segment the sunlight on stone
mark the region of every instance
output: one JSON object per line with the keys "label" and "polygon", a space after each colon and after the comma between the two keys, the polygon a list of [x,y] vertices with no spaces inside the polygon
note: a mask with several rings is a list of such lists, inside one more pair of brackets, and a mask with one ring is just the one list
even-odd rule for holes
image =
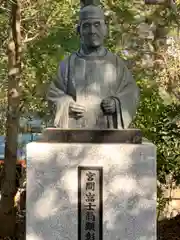
{"label": "sunlight on stone", "polygon": [[[98,158],[101,157],[99,153],[101,151],[96,147],[92,147],[90,144],[88,148],[87,147],[86,155],[83,157],[87,157],[90,156],[92,162],[98,154],[99,157],[97,158],[100,159]],[[97,161],[93,162],[93,165],[98,163],[97,160],[97,159],[95,160]],[[86,163],[87,166],[89,163]]]}
{"label": "sunlight on stone", "polygon": [[152,179],[154,183],[155,181],[155,180],[151,178],[153,177],[150,177],[144,176],[146,177],[141,177],[140,182],[141,186],[144,188],[145,188],[149,187],[149,183],[152,182]]}
{"label": "sunlight on stone", "polygon": [[[104,181],[103,194],[103,226],[105,239],[119,239],[120,234],[124,240],[134,239],[130,232],[134,230],[137,239],[144,239],[145,231],[151,231],[153,219],[155,219],[156,201],[154,200],[156,193],[154,158],[145,158],[151,156],[148,150],[146,156],[146,146],[133,144],[84,144],[61,144],[63,145],[55,144],[51,145],[40,154],[41,161],[44,159],[45,165],[37,159],[37,154],[34,147],[32,161],[33,167],[29,168],[28,179],[30,181],[28,185],[28,194],[32,195],[29,205],[32,209],[28,208],[28,218],[27,222],[30,227],[33,226],[33,230],[27,229],[28,236],[28,240],[45,240],[48,229],[52,234],[52,239],[70,239],[77,238],[77,222],[78,166],[103,166],[103,177]],[[41,223],[44,229],[42,229],[43,239],[35,236],[35,231],[39,237],[39,227],[38,223]],[[57,223],[57,235],[54,233],[55,229],[50,227],[51,219]],[[42,143],[42,145],[36,144],[36,151],[38,147],[43,148],[48,145]],[[86,183],[82,174],[82,189]],[[41,188],[37,182],[39,181],[42,186]],[[50,234],[46,239],[51,239]],[[155,150],[151,150],[153,155]],[[34,196],[32,192],[37,192]],[[39,161],[36,165],[36,159]],[[38,201],[32,199],[36,199],[39,197]],[[63,228],[64,233],[61,234]],[[52,174],[55,174],[53,179]],[[128,230],[125,230],[126,226]]]}
{"label": "sunlight on stone", "polygon": [[77,176],[77,169],[75,168],[72,170],[67,170],[63,177],[62,178],[62,183],[63,181],[62,185],[64,186],[62,186],[66,191],[69,197],[69,199],[71,202],[71,204],[76,204],[77,202],[77,191],[78,187]]}
{"label": "sunlight on stone", "polygon": [[140,235],[139,240],[147,240],[147,237],[145,236],[141,236]]}
{"label": "sunlight on stone", "polygon": [[[105,161],[110,165],[114,167],[115,167],[114,164],[117,164],[119,169],[124,170],[128,169],[129,165],[132,161],[129,157],[129,155],[130,153],[127,154],[125,153],[123,148],[115,148],[111,145],[106,145],[102,146],[100,150],[101,150],[101,154],[103,153],[104,157],[105,156],[103,160]],[[119,152],[121,152],[121,157],[123,160],[122,162],[119,156]],[[108,165],[106,170],[109,171],[109,167]],[[110,152],[112,153],[110,154],[112,155],[108,156]]]}
{"label": "sunlight on stone", "polygon": [[38,236],[34,234],[31,234],[26,236],[27,238],[27,240],[43,240],[43,238]]}
{"label": "sunlight on stone", "polygon": [[37,216],[39,218],[44,219],[50,216],[53,216],[58,210],[59,206],[55,206],[55,203],[58,197],[58,193],[57,190],[54,190],[49,188],[49,189],[46,190],[43,195],[37,202],[35,206],[35,216]]}
{"label": "sunlight on stone", "polygon": [[138,203],[138,208],[142,210],[145,209],[149,209],[149,205],[153,206],[155,203],[156,202],[152,199],[148,199],[144,198],[143,199],[141,198]]}
{"label": "sunlight on stone", "polygon": [[[43,157],[43,159],[38,156],[40,155],[44,155],[42,156],[49,155],[50,151],[52,148],[51,149],[51,144],[46,143],[44,144],[31,143],[27,145],[27,152],[31,152],[35,155],[33,156],[37,156],[36,162],[49,161],[49,159],[45,157]],[[38,151],[37,152],[37,147],[38,147]],[[38,146],[39,145],[39,148]]]}
{"label": "sunlight on stone", "polygon": [[114,229],[115,222],[117,213],[116,213],[115,209],[111,208],[109,208],[108,211],[107,210],[104,214],[104,218],[103,216],[104,221],[106,224],[107,229],[110,230]]}
{"label": "sunlight on stone", "polygon": [[114,79],[114,75],[116,72],[116,68],[111,64],[106,64],[106,72],[105,77],[106,81],[104,81],[106,85],[107,84],[111,84],[112,83],[112,79]]}
{"label": "sunlight on stone", "polygon": [[31,196],[32,193],[33,195],[34,189],[35,191],[37,184],[36,186],[37,182],[37,180],[35,183],[35,176],[36,178],[35,173],[35,169],[34,169],[30,171],[28,171],[28,174],[27,187],[32,184],[32,186],[33,187],[29,188],[28,187],[27,196]]}
{"label": "sunlight on stone", "polygon": [[[151,177],[141,177],[138,184],[139,188],[139,194],[142,196],[144,196],[145,192],[147,195],[147,192],[152,193],[155,185],[156,184],[155,180]],[[153,187],[153,183],[154,181],[154,185]],[[146,191],[143,190],[147,189],[146,190]]]}
{"label": "sunlight on stone", "polygon": [[[123,147],[119,148],[115,148],[111,145],[102,145],[97,148],[95,147],[90,147],[86,152],[84,157],[89,156],[91,156],[89,160],[85,162],[81,162],[81,164],[89,166],[89,164],[93,164],[94,166],[103,165],[104,165],[103,170],[105,174],[109,172],[109,168],[111,167],[115,172],[123,171],[127,171],[127,170],[132,162],[131,158],[129,156],[131,153],[125,151]],[[119,157],[119,152],[121,152],[121,159]],[[108,154],[111,152],[111,155]],[[123,160],[122,162],[121,160],[122,158]]]}
{"label": "sunlight on stone", "polygon": [[127,209],[128,213],[132,216],[138,216],[143,212],[147,209],[147,210],[149,209],[149,205],[153,203],[154,202],[153,200],[149,200],[140,198],[137,198],[137,196],[133,196],[135,197],[132,197],[130,201],[127,202]]}
{"label": "sunlight on stone", "polygon": [[157,200],[157,194],[153,192],[152,197],[153,200]]}
{"label": "sunlight on stone", "polygon": [[[100,84],[96,82],[90,84],[91,90],[91,91],[95,91],[93,92],[97,91],[100,92],[101,88]],[[91,95],[89,95],[88,97],[90,100],[91,98],[93,102],[93,99],[95,104],[97,102],[95,100],[100,98],[98,97],[96,98],[95,96]],[[91,101],[90,104],[92,103]]]}
{"label": "sunlight on stone", "polygon": [[[70,153],[73,158],[74,161],[74,158],[78,157],[78,159],[83,156],[82,155],[83,148],[81,144],[76,144],[76,146],[72,146],[72,148],[70,152]],[[64,146],[63,153],[61,153],[66,159],[68,161],[67,157],[67,153],[69,153],[69,146],[66,144],[64,144]],[[70,162],[72,159],[69,159]],[[59,157],[59,152],[58,155]]]}
{"label": "sunlight on stone", "polygon": [[[123,109],[123,113],[124,119],[131,119],[131,117],[129,113],[126,109]],[[122,95],[123,95],[123,94],[122,93]]]}
{"label": "sunlight on stone", "polygon": [[115,177],[113,178],[115,179],[112,179],[111,183],[108,185],[109,191],[115,194],[117,194],[117,193],[122,191],[127,193],[131,193],[135,191],[137,189],[137,185],[136,180],[131,178],[127,176],[117,176]]}
{"label": "sunlight on stone", "polygon": [[154,157],[150,156],[148,156],[147,159],[147,161],[153,161],[154,159]]}
{"label": "sunlight on stone", "polygon": [[105,191],[103,191],[103,203],[107,200],[109,196],[109,192]]}

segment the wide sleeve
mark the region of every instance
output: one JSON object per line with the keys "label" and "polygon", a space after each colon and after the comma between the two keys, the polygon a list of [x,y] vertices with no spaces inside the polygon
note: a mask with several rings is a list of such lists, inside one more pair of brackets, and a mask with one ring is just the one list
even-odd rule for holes
{"label": "wide sleeve", "polygon": [[125,64],[124,61],[119,58],[117,58],[117,91],[113,97],[116,103],[116,108],[117,128],[123,129],[121,128],[127,129],[131,123],[136,113],[137,108],[139,103],[139,89],[131,73]]}
{"label": "wide sleeve", "polygon": [[67,64],[68,60],[66,59],[59,64],[57,74],[53,81],[52,81],[48,90],[47,97],[48,102],[50,107],[54,109],[55,113],[54,125],[55,127],[64,128],[68,128],[69,110],[69,105],[71,101],[73,101],[72,97],[67,94],[67,84],[68,80],[66,76],[68,75],[66,74],[67,68]]}
{"label": "wide sleeve", "polygon": [[66,94],[67,90],[67,86],[66,71],[67,60],[65,59],[64,61],[60,62],[58,66],[57,73],[50,85],[47,94],[47,98],[48,102],[50,102],[56,104],[60,99],[62,97]]}

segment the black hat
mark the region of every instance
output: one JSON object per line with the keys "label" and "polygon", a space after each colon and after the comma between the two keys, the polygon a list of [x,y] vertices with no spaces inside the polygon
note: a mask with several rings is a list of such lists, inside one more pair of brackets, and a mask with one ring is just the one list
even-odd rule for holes
{"label": "black hat", "polygon": [[103,19],[104,21],[104,12],[102,8],[100,6],[100,1],[98,0],[84,0],[80,2],[82,7],[80,11],[80,22],[81,20],[92,19]]}
{"label": "black hat", "polygon": [[99,6],[100,4],[100,0],[80,0],[81,7],[87,6],[90,5]]}

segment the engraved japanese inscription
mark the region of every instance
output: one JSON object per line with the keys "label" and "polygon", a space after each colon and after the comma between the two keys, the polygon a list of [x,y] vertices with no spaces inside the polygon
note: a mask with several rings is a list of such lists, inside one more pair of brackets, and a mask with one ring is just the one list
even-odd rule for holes
{"label": "engraved japanese inscription", "polygon": [[78,169],[78,240],[102,240],[103,238],[103,232],[102,234],[103,226],[102,228],[103,222],[103,205],[102,201],[103,193],[103,171],[102,167],[94,167],[90,166],[90,167],[79,166]]}

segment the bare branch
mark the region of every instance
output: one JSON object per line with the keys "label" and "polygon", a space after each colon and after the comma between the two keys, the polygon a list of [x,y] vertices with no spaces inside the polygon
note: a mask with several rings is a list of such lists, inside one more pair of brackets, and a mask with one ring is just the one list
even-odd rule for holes
{"label": "bare branch", "polygon": [[0,10],[1,10],[5,11],[9,13],[10,11],[10,10],[2,6],[0,6]]}
{"label": "bare branch", "polygon": [[30,38],[28,38],[27,35],[23,41],[23,44],[27,43],[36,39],[40,34],[41,33],[37,33],[36,35]]}

